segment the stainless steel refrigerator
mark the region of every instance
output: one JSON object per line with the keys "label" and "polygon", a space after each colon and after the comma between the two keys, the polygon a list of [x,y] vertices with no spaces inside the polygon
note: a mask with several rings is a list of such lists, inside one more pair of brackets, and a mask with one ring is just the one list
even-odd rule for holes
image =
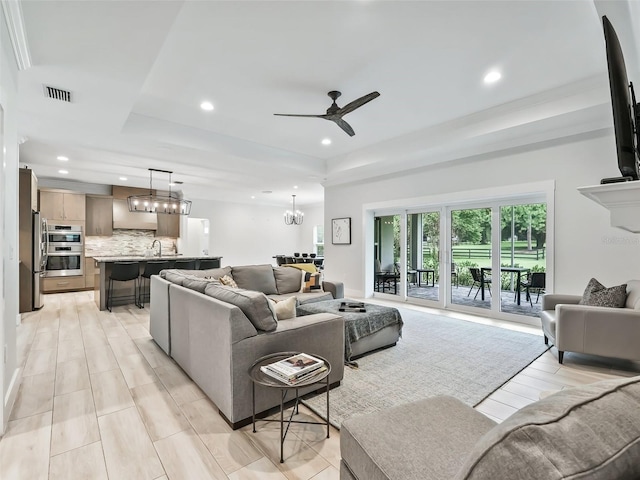
{"label": "stainless steel refrigerator", "polygon": [[33,269],[32,273],[33,283],[33,310],[43,307],[43,283],[45,275],[45,270],[47,259],[47,251],[46,244],[47,236],[46,219],[41,218],[40,212],[33,212],[33,244]]}

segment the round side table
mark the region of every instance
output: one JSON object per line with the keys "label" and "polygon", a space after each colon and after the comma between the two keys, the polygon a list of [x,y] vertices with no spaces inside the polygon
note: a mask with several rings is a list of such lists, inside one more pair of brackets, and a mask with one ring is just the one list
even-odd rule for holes
{"label": "round side table", "polygon": [[[260,367],[268,365],[301,353],[302,352],[280,352],[264,356],[256,360],[249,369],[248,373],[252,381],[252,412],[253,432],[256,433],[255,390],[258,385],[268,388],[277,388],[281,390],[280,403],[280,420],[262,419],[262,421],[280,421],[280,463],[284,463],[283,452],[284,441],[289,428],[292,423],[300,423],[326,425],[327,429],[327,438],[329,438],[330,429],[329,416],[329,375],[331,371],[331,365],[325,358],[312,354],[316,358],[322,360],[327,368],[324,372],[308,380],[299,382],[294,385],[289,384],[272,377],[262,372]],[[293,415],[298,414],[299,396],[299,389],[305,387],[314,385],[324,383],[326,387],[326,397],[327,415],[326,422],[320,422],[293,420]],[[284,406],[288,392],[294,392],[295,396],[295,402],[291,414],[287,420],[284,419]],[[284,428],[285,421],[287,424],[286,431]]]}

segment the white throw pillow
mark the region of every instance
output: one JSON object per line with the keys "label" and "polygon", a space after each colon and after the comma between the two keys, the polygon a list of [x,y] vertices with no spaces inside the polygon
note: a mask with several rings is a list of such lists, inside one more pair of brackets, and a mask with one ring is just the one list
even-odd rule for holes
{"label": "white throw pillow", "polygon": [[291,319],[296,317],[296,309],[297,299],[294,295],[285,300],[277,301],[270,299],[274,308],[276,315],[278,321],[282,320]]}

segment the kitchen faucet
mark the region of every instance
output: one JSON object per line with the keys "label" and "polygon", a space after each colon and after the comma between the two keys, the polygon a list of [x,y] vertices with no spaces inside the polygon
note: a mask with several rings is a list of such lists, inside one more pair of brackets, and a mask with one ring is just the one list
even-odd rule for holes
{"label": "kitchen faucet", "polygon": [[157,242],[159,246],[158,257],[161,257],[162,255],[162,246],[161,242],[157,239],[155,239],[152,244],[151,248],[153,249],[156,243]]}

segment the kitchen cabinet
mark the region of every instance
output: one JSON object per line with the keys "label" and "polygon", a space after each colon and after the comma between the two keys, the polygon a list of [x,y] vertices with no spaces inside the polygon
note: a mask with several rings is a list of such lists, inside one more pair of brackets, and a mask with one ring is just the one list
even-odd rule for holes
{"label": "kitchen cabinet", "polygon": [[171,237],[176,238],[180,236],[180,215],[168,214],[163,214],[157,213],[157,229],[155,235],[157,237]]}
{"label": "kitchen cabinet", "polygon": [[100,271],[96,267],[96,263],[93,257],[85,257],[85,288],[94,288],[95,284],[95,275]]}
{"label": "kitchen cabinet", "polygon": [[113,198],[109,196],[87,196],[86,197],[86,236],[112,236],[113,232]]}
{"label": "kitchen cabinet", "polygon": [[43,287],[43,291],[47,293],[54,292],[60,292],[76,290],[83,290],[85,287],[85,275],[80,276],[56,277],[44,278]]}
{"label": "kitchen cabinet", "polygon": [[84,221],[86,209],[85,202],[85,195],[77,193],[65,193],[56,191],[40,190],[40,210],[42,217],[50,221],[59,221],[63,220],[80,221]]}

